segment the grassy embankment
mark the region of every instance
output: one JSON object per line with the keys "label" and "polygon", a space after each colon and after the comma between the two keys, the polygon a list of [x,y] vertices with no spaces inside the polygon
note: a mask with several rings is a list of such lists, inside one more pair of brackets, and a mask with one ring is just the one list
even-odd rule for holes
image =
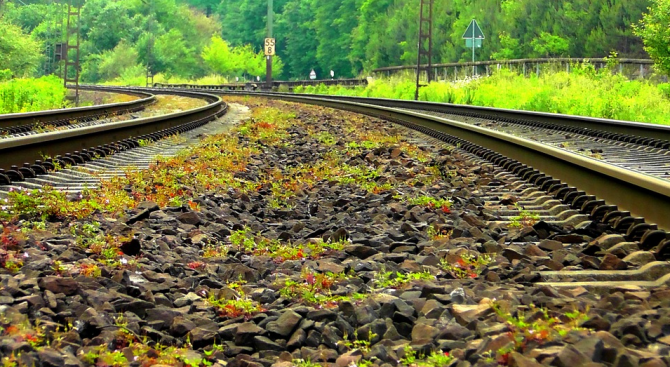
{"label": "grassy embankment", "polygon": [[[628,80],[625,76],[613,75],[607,68],[596,72],[593,67],[588,65],[583,67],[576,67],[571,73],[561,72],[546,73],[538,77],[534,75],[527,77],[505,69],[495,72],[492,76],[471,80],[464,80],[453,83],[435,82],[421,89],[420,99],[426,101],[462,104],[586,116],[670,125],[670,84],[656,84],[643,80]],[[415,91],[414,81],[406,78],[377,79],[364,88],[327,87],[323,86],[299,88],[295,92],[302,93],[328,94],[403,99],[413,99]]]}
{"label": "grassy embankment", "polygon": [[54,76],[47,77],[23,79],[15,79],[4,82],[0,82],[0,114],[26,112],[63,108],[66,104],[65,96],[67,92],[63,85],[62,80]]}

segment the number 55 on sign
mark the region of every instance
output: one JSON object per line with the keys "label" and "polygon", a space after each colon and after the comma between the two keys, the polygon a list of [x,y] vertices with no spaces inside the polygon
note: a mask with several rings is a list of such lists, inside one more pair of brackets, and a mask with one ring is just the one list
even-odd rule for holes
{"label": "number 55 on sign", "polygon": [[275,39],[273,38],[267,38],[266,37],[264,46],[265,56],[274,56],[275,54]]}

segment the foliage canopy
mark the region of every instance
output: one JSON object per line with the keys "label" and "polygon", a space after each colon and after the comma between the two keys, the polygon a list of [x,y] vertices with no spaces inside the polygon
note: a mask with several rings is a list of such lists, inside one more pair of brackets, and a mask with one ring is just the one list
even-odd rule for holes
{"label": "foliage canopy", "polygon": [[670,0],[652,0],[652,6],[648,8],[648,13],[644,14],[642,21],[635,27],[635,33],[643,39],[644,44],[644,48],[654,60],[658,69],[666,75],[670,75],[670,26]]}
{"label": "foliage canopy", "polygon": [[[266,0],[86,0],[81,12],[83,82],[99,82],[110,78],[143,77],[147,67],[167,77],[200,78],[216,71],[229,76],[264,77],[262,47],[266,32]],[[604,57],[614,50],[622,57],[646,58],[645,49],[662,64],[669,44],[667,26],[668,0],[575,0],[557,1],[535,0],[444,0],[434,2],[434,62],[468,61],[472,55],[461,37],[471,19],[477,19],[486,36],[483,47],[476,52],[478,60],[566,56],[573,57]],[[275,23],[274,36],[277,40],[277,79],[306,78],[313,68],[321,79],[334,69],[336,77],[351,77],[376,68],[416,62],[418,30],[418,0],[274,0]],[[29,56],[12,59],[23,61],[25,65],[8,64],[16,76],[39,71],[39,43],[54,38],[53,23],[65,10],[45,0],[23,0],[5,3],[2,15],[0,48],[23,47],[12,52]],[[225,53],[248,60],[223,60],[217,54]],[[121,65],[125,70],[110,71],[108,65]],[[646,41],[644,45],[632,28],[641,21],[636,33]],[[219,40],[227,42],[228,51],[222,49]],[[651,4],[650,10],[643,20],[643,14]],[[8,30],[9,24],[17,26]]]}

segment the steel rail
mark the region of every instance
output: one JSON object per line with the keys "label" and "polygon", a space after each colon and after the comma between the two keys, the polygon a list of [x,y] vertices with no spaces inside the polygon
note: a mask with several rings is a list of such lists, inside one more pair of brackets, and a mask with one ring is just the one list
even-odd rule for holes
{"label": "steel rail", "polygon": [[[227,106],[218,96],[196,92],[158,90],[156,94],[172,94],[207,99],[208,105],[185,111],[159,116],[117,122],[81,128],[7,139],[0,141],[0,167],[12,168],[8,171],[0,170],[0,182],[23,179],[24,175],[31,177],[36,173],[44,173],[49,167],[53,167],[53,162],[42,162],[43,156],[56,157],[51,160],[62,160],[60,156],[70,153],[75,153],[76,158],[67,155],[65,163],[76,163],[87,158],[98,153],[106,154],[119,148],[124,149],[136,145],[136,141],[129,140],[144,137],[153,138],[153,134],[172,133],[186,124],[191,128],[201,125],[224,114],[227,110]],[[104,88],[86,87],[87,89],[110,90],[110,88]],[[134,91],[124,88],[114,88],[126,92]],[[33,161],[37,163],[32,165],[28,163]],[[79,151],[85,152],[81,157]],[[87,153],[86,148],[92,149]]]}
{"label": "steel rail", "polygon": [[[30,112],[24,113],[0,114],[0,128],[4,128],[31,125],[40,123],[45,124],[56,121],[69,120],[76,120],[84,118],[91,118],[104,115],[114,115],[131,111],[136,111],[156,102],[155,96],[146,92],[112,88],[105,88],[104,91],[113,92],[118,92],[137,96],[141,99],[127,102],[122,102],[93,106]],[[90,87],[86,88],[80,87],[80,89],[94,90]]]}
{"label": "steel rail", "polygon": [[[536,123],[558,125],[568,129],[573,128],[572,132],[645,145],[661,148],[670,149],[670,126],[647,123],[607,119],[573,115],[485,107],[444,103],[378,98],[310,94],[311,97],[333,100],[338,100],[405,109],[429,111],[479,118],[491,119],[499,121],[521,123],[532,125]],[[226,91],[206,86],[191,85],[187,90],[195,90],[208,91],[218,94],[224,94],[249,93],[238,91]],[[283,96],[292,96],[296,94],[271,92],[272,95]],[[618,137],[610,134],[618,134],[623,135]]]}
{"label": "steel rail", "polygon": [[[444,103],[377,98],[321,95],[309,95],[318,98],[338,100],[405,109],[430,111],[449,114],[511,122],[525,122],[529,124],[538,123],[551,124],[566,127],[575,128],[574,132],[585,133],[609,139],[613,138],[602,133],[622,134],[632,138],[624,141],[641,144],[647,141],[648,145],[670,149],[670,126],[648,123],[617,120],[551,113],[495,108]],[[280,95],[288,95],[285,93],[274,93]]]}

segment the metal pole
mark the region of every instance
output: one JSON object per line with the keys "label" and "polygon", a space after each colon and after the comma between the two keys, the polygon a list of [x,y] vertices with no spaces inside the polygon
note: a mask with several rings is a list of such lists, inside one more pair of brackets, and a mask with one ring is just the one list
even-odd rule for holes
{"label": "metal pole", "polygon": [[475,59],[475,28],[473,23],[472,36],[472,53],[473,71],[473,77],[476,76],[476,66],[474,65]]}
{"label": "metal pole", "polygon": [[421,41],[422,43],[423,19],[422,21],[423,15],[423,8],[424,2],[422,1],[420,2],[419,21],[419,38],[417,56],[416,80],[415,98],[418,102],[419,94],[420,82],[421,62],[422,46]]}
{"label": "metal pole", "polygon": [[[428,30],[428,56],[427,83],[430,84],[433,79],[432,60],[432,30],[433,8],[433,0],[429,0],[428,7],[429,5]],[[420,15],[423,16],[423,13]]]}
{"label": "metal pole", "polygon": [[147,0],[149,7],[149,19],[148,28],[150,36],[147,45],[147,57],[146,80],[146,87],[150,87],[150,80],[153,81],[153,72],[152,68],[153,62],[153,50],[155,41],[154,38],[154,19],[155,15],[154,0]]}
{"label": "metal pole", "polygon": [[[268,0],[267,19],[267,38],[273,38],[273,0]],[[267,88],[270,89],[272,88],[272,56],[266,56],[266,80]],[[276,50],[276,43],[275,48]]]}

